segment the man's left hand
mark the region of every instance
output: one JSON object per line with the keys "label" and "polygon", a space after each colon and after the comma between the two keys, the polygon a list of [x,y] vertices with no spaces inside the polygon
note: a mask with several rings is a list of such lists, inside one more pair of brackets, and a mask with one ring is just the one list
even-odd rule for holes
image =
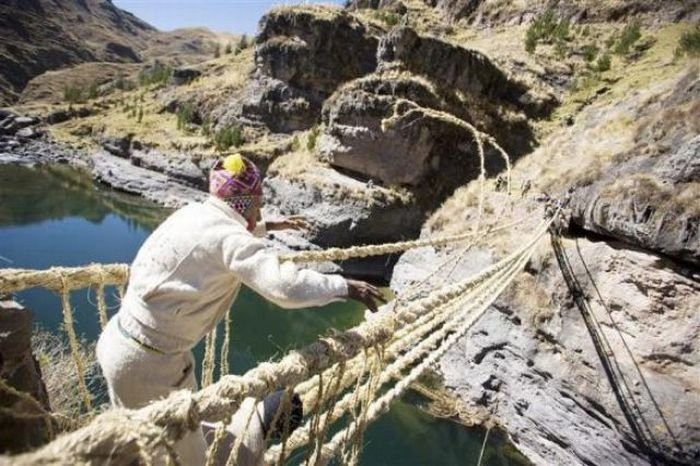
{"label": "man's left hand", "polygon": [[283,219],[279,221],[268,221],[266,224],[266,229],[269,231],[276,231],[289,229],[299,231],[309,231],[314,228],[312,224],[303,216],[295,215]]}

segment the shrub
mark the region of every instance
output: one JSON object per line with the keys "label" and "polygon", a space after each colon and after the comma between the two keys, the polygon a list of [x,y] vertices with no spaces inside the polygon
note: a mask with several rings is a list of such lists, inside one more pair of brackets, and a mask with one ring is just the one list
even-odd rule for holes
{"label": "shrub", "polygon": [[221,49],[220,44],[217,43],[215,48],[214,55],[215,58],[219,58],[221,54]]}
{"label": "shrub", "polygon": [[320,133],[320,129],[316,126],[317,127],[312,128],[307,138],[307,148],[309,151],[313,151],[316,147],[317,139]]}
{"label": "shrub", "polygon": [[138,78],[140,86],[155,85],[162,85],[167,83],[172,73],[172,69],[168,66],[162,64],[157,62],[151,66],[143,70],[139,74]]}
{"label": "shrub", "polygon": [[87,98],[90,99],[94,99],[98,97],[98,84],[94,81],[89,87],[87,91]]}
{"label": "shrub", "polygon": [[139,107],[138,115],[137,119],[138,123],[142,123],[144,113],[143,108],[144,107]]}
{"label": "shrub", "polygon": [[373,14],[376,19],[383,22],[388,26],[392,27],[399,23],[400,18],[397,14],[390,12],[382,10],[374,10]]}
{"label": "shrub", "polygon": [[223,151],[231,147],[238,147],[243,144],[244,141],[241,129],[236,126],[221,129],[215,134],[214,141],[215,146],[218,151]]}
{"label": "shrub", "polygon": [[596,69],[601,72],[607,71],[610,70],[611,66],[611,58],[610,54],[606,52],[606,53],[600,56],[597,61],[596,65]]}
{"label": "shrub", "polygon": [[582,50],[583,56],[586,62],[593,62],[595,59],[597,55],[599,50],[597,46],[593,44],[589,44],[584,46],[583,45]]}
{"label": "shrub", "polygon": [[83,90],[79,87],[75,85],[70,85],[65,87],[64,88],[64,100],[69,103],[78,103],[83,101]]}
{"label": "shrub", "polygon": [[294,135],[291,142],[291,150],[294,151],[298,151],[301,147],[301,145],[299,139],[297,135]]}
{"label": "shrub", "polygon": [[225,47],[224,53],[228,55],[229,54],[231,54],[233,49],[231,43],[227,43]]}
{"label": "shrub", "polygon": [[177,130],[183,130],[187,128],[187,125],[193,122],[195,117],[195,111],[192,105],[188,103],[178,105],[177,114]]}
{"label": "shrub", "polygon": [[641,27],[639,21],[635,20],[625,26],[621,33],[613,50],[614,53],[620,55],[628,55],[630,48],[641,36]]}
{"label": "shrub", "polygon": [[124,91],[128,91],[132,90],[136,88],[136,84],[132,81],[127,79],[122,76],[120,76],[115,80],[114,84],[114,88]]}
{"label": "shrub", "polygon": [[680,57],[684,55],[691,57],[696,57],[700,56],[700,26],[693,31],[683,33],[679,40],[679,44],[675,51],[675,56]]}

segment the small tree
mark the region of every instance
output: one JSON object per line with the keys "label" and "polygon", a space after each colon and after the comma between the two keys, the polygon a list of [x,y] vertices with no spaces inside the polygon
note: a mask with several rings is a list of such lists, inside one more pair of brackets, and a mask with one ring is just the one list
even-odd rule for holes
{"label": "small tree", "polygon": [[139,107],[138,115],[137,120],[139,124],[142,123],[143,118],[144,114],[143,107]]}
{"label": "small tree", "polygon": [[221,54],[220,48],[220,44],[217,43],[215,48],[214,55],[215,58],[219,58]]}
{"label": "small tree", "polygon": [[188,125],[194,121],[195,111],[192,105],[188,103],[178,105],[177,114],[177,130],[186,130]]}
{"label": "small tree", "polygon": [[225,48],[224,53],[227,54],[227,55],[232,53],[232,45],[229,41],[229,43],[227,43]]}

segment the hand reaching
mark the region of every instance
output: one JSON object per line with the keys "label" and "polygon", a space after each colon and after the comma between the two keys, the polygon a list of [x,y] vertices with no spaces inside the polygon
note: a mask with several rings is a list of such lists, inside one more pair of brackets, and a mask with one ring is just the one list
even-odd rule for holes
{"label": "hand reaching", "polygon": [[287,217],[279,221],[271,222],[266,222],[266,229],[269,231],[275,231],[289,229],[298,231],[307,230],[312,230],[314,227],[304,216],[298,215]]}
{"label": "hand reaching", "polygon": [[386,299],[382,295],[380,291],[374,286],[363,281],[353,280],[347,279],[348,297],[363,304],[372,312],[377,312],[378,309],[377,302],[386,303]]}

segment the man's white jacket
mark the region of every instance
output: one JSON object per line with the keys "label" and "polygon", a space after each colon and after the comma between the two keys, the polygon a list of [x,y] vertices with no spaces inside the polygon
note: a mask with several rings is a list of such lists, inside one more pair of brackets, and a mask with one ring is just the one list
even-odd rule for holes
{"label": "man's white jacket", "polygon": [[129,283],[119,314],[120,325],[131,335],[163,352],[172,353],[189,350],[214,327],[230,308],[243,283],[264,297],[284,308],[297,308],[324,305],[347,295],[346,279],[338,275],[325,275],[309,270],[300,270],[290,262],[280,263],[276,252],[263,241],[247,231],[245,219],[218,198],[210,197],[206,202],[187,205],[174,213],[152,233],[141,248],[131,267]]}

